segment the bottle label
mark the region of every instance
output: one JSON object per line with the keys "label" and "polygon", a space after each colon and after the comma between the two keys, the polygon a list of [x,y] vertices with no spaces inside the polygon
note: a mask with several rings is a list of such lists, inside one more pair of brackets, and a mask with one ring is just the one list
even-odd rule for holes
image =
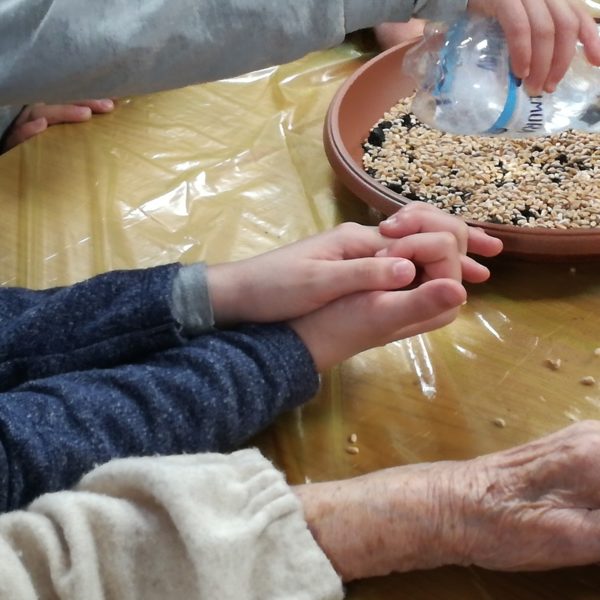
{"label": "bottle label", "polygon": [[504,108],[497,120],[485,133],[489,135],[502,135],[508,133],[527,136],[539,132],[543,133],[545,129],[545,109],[543,96],[529,96],[522,87],[522,81],[509,72],[509,82],[506,100]]}

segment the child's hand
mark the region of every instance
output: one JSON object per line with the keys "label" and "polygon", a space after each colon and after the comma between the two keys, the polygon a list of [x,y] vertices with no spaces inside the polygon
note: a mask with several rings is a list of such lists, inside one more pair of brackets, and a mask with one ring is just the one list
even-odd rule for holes
{"label": "child's hand", "polygon": [[[467,256],[467,252],[487,257],[495,256],[502,251],[502,242],[498,239],[490,236],[481,229],[467,226],[463,220],[452,216],[428,204],[420,202],[412,202],[379,224],[379,231],[388,238],[401,238],[397,241],[389,244],[376,256],[402,256],[424,266],[419,282],[426,281],[441,277],[451,277],[459,281],[463,280],[473,283],[481,283],[489,278],[489,269]],[[412,254],[409,243],[415,236],[437,232],[446,232],[445,239],[440,241],[426,261],[420,260]],[[446,261],[457,255],[461,266],[457,277],[452,275],[446,268]]]}
{"label": "child's hand", "polygon": [[251,259],[208,267],[209,288],[217,326],[244,322],[269,322],[287,320],[307,314],[341,298],[358,292],[402,289],[414,283],[416,274],[415,264],[425,270],[419,279],[451,278],[459,282],[463,279],[475,283],[487,279],[489,271],[465,255],[467,251],[492,256],[501,251],[502,243],[481,231],[468,227],[463,221],[429,205],[411,206],[398,213],[398,221],[388,220],[380,229],[347,223],[324,233]]}
{"label": "child's hand", "polygon": [[410,290],[364,291],[345,296],[309,314],[291,321],[290,325],[296,332],[309,350],[318,371],[323,371],[362,351],[439,328],[452,322],[458,314],[460,306],[466,301],[467,293],[460,282],[461,258],[456,242],[451,242],[449,234],[440,232],[413,235],[403,239],[405,253],[412,257],[418,267],[437,275],[436,279],[431,279]]}
{"label": "child's hand", "polygon": [[497,19],[503,28],[507,39],[513,70],[517,77],[524,79],[530,93],[538,95],[542,91],[553,92],[568,69],[575,53],[576,41],[580,40],[584,46],[588,60],[592,65],[600,66],[600,39],[596,25],[593,19],[588,13],[582,0],[469,0],[468,7],[470,11]]}
{"label": "child's hand", "polygon": [[114,107],[113,101],[109,99],[83,101],[72,104],[58,105],[34,104],[26,106],[17,117],[6,135],[6,140],[2,150],[6,151],[45,131],[49,126],[66,123],[77,123],[89,120],[93,113],[107,113],[112,111]]}

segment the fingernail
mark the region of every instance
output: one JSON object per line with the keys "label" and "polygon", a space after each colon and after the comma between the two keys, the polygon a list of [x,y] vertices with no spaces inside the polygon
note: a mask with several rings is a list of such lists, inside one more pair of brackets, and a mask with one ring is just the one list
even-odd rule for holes
{"label": "fingernail", "polygon": [[395,224],[398,220],[398,213],[394,213],[394,214],[390,216],[384,221],[383,220],[383,224],[390,225]]}
{"label": "fingernail", "polygon": [[400,278],[404,279],[408,276],[413,276],[414,270],[412,263],[409,261],[404,259],[395,262],[393,266],[393,273]]}
{"label": "fingernail", "polygon": [[46,118],[42,117],[38,118],[34,122],[35,131],[38,132],[44,131],[47,127],[47,122]]}
{"label": "fingernail", "polygon": [[79,117],[84,118],[91,118],[92,114],[91,108],[87,107],[77,107],[77,112]]}
{"label": "fingernail", "polygon": [[106,110],[112,110],[114,107],[114,102],[110,99],[103,99],[105,100],[101,100],[100,104],[103,109]]}
{"label": "fingernail", "polygon": [[375,253],[375,257],[385,257],[388,255],[387,248],[384,248]]}

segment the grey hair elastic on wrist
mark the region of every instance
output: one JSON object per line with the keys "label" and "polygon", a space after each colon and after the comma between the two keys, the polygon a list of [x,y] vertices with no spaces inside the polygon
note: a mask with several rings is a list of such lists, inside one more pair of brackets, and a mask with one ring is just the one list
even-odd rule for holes
{"label": "grey hair elastic on wrist", "polygon": [[181,267],[173,281],[172,300],[172,310],[175,320],[181,325],[183,334],[187,336],[196,336],[213,329],[214,325],[214,316],[209,294],[206,272],[207,268],[204,263],[194,263],[196,264]]}

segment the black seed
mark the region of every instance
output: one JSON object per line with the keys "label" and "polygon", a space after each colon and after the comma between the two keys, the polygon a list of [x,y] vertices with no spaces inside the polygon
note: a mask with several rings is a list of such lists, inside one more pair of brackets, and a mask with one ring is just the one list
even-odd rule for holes
{"label": "black seed", "polygon": [[562,153],[560,153],[556,158],[560,164],[565,164],[568,162],[568,158],[566,154]]}
{"label": "black seed", "polygon": [[415,193],[411,191],[407,192],[404,192],[403,195],[408,199],[414,201],[418,201],[425,202],[425,199],[419,196]]}
{"label": "black seed", "polygon": [[388,183],[387,186],[388,188],[396,193],[401,194],[403,194],[403,188],[402,184],[396,183]]}
{"label": "black seed", "polygon": [[410,114],[406,114],[401,117],[400,116],[399,120],[402,126],[406,128],[408,130],[412,129],[414,126],[413,120]]}
{"label": "black seed", "polygon": [[384,130],[380,129],[379,127],[375,127],[369,134],[368,141],[372,146],[376,146],[381,147],[385,139],[385,135]]}
{"label": "black seed", "polygon": [[377,126],[378,127],[383,130],[391,128],[393,125],[392,121],[384,120],[380,122],[379,122]]}
{"label": "black seed", "polygon": [[572,165],[582,171],[588,170],[592,169],[592,166],[585,164],[583,160],[581,159],[577,159],[573,161]]}
{"label": "black seed", "polygon": [[367,174],[372,177],[376,177],[377,172],[374,168],[370,167],[366,169]]}
{"label": "black seed", "polygon": [[531,217],[537,217],[538,215],[533,212],[532,212],[530,208],[526,208],[526,209],[519,211],[523,218],[528,219]]}

